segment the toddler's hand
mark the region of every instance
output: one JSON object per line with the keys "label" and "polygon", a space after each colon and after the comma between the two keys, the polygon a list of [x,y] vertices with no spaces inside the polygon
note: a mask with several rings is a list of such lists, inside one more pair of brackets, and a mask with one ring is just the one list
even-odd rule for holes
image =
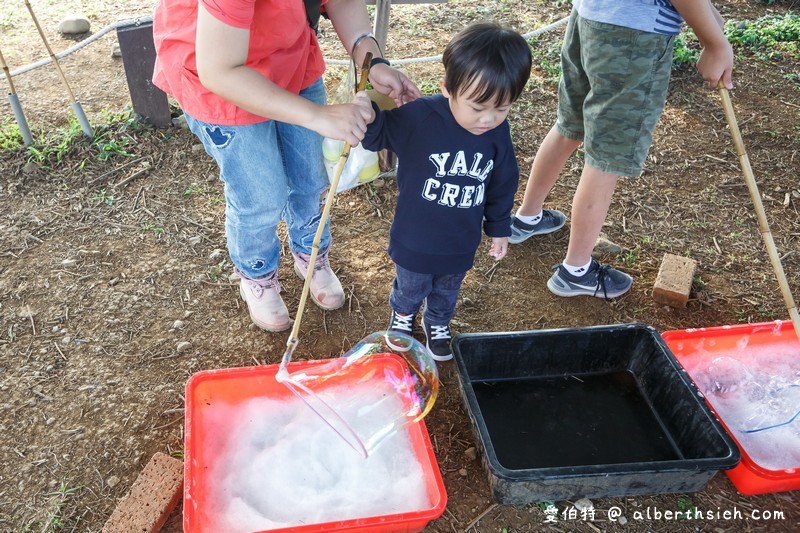
{"label": "toddler's hand", "polygon": [[491,246],[489,251],[489,255],[493,257],[494,259],[499,261],[501,259],[506,255],[508,247],[508,237],[493,237],[491,240]]}
{"label": "toddler's hand", "polygon": [[421,96],[419,88],[402,72],[390,66],[382,64],[377,64],[370,69],[369,79],[375,89],[379,92],[392,98],[398,107]]}

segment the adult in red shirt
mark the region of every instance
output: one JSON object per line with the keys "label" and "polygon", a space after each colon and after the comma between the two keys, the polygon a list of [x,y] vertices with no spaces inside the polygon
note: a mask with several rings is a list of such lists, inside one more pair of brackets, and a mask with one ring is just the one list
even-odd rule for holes
{"label": "adult in red shirt", "polygon": [[[374,112],[364,98],[347,104],[325,105],[325,89],[321,78],[325,65],[306,5],[302,0],[159,0],[154,12],[154,36],[157,54],[153,83],[177,99],[191,129],[218,164],[226,198],[226,232],[229,255],[241,279],[240,292],[256,325],[269,331],[281,331],[291,326],[288,311],[281,297],[277,274],[281,246],[276,230],[281,220],[285,221],[296,273],[302,278],[306,273],[328,183],[321,147],[323,136],[358,145]],[[320,0],[338,36],[350,56],[359,66],[369,51],[378,59],[383,55],[370,31],[370,22],[364,0]],[[311,297],[322,309],[336,309],[344,303],[344,292],[329,263],[330,234],[326,223],[310,287]],[[373,86],[400,105],[421,95],[418,89],[406,76],[380,60],[373,63],[369,79]]]}

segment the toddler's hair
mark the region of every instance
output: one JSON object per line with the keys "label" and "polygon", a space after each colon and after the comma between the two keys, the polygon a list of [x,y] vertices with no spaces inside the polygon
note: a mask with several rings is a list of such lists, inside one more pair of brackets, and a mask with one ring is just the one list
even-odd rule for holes
{"label": "toddler's hair", "polygon": [[445,88],[457,98],[475,82],[476,83],[468,97],[474,98],[477,103],[484,103],[492,100],[499,104],[511,103],[519,98],[530,76],[532,63],[531,51],[527,41],[516,31],[494,22],[481,22],[469,26],[457,34],[446,46],[442,59],[445,70]]}

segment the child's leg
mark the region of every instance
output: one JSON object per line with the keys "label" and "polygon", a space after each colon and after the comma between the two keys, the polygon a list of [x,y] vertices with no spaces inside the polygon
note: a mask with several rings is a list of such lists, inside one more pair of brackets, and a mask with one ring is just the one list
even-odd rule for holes
{"label": "child's leg", "polygon": [[420,308],[423,300],[430,294],[433,284],[434,275],[413,272],[395,264],[396,273],[389,299],[389,304],[394,311],[403,315],[416,315]]}
{"label": "child's leg", "polygon": [[590,89],[590,84],[581,62],[581,41],[577,26],[577,11],[573,10],[566,30],[561,52],[561,61],[562,75],[558,89],[558,117],[557,122],[548,133],[537,151],[526,188],[523,201],[516,214],[524,216],[533,216],[542,211],[544,201],[557,180],[566,162],[582,142],[584,133],[583,118],[583,103]]}
{"label": "child's leg", "polygon": [[591,259],[593,250],[608,212],[618,178],[617,175],[600,171],[585,164],[577,189],[573,198],[570,235],[567,253],[564,262],[575,267],[586,265]]}
{"label": "child's leg", "polygon": [[454,274],[442,274],[433,276],[431,290],[427,296],[423,319],[426,323],[434,325],[449,325],[454,314],[460,289],[466,273],[458,273]]}
{"label": "child's leg", "polygon": [[542,211],[545,200],[550,191],[555,184],[566,162],[580,145],[581,141],[571,139],[559,133],[558,129],[554,126],[548,133],[537,151],[526,187],[523,200],[517,213],[518,215],[533,216]]}

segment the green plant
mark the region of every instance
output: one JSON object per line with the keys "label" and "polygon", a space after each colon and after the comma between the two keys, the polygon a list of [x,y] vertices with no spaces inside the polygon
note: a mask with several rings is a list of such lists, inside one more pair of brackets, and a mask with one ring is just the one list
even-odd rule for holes
{"label": "green plant", "polygon": [[639,260],[638,253],[634,250],[630,250],[625,253],[622,257],[622,261],[627,267],[631,267],[635,265]]}
{"label": "green plant", "polygon": [[50,498],[50,503],[51,509],[48,514],[48,519],[42,531],[58,531],[66,527],[68,516],[65,516],[64,511],[65,505],[71,496],[75,495],[84,486],[70,487],[67,482],[62,480],[56,490],[44,494],[44,496]]}
{"label": "green plant", "polygon": [[0,147],[4,150],[14,150],[20,147],[24,142],[18,125],[10,119],[5,119],[0,127]]}
{"label": "green plant", "polygon": [[90,197],[90,201],[97,205],[104,202],[108,206],[112,205],[114,200],[114,196],[107,193],[105,189],[102,189],[99,193],[95,193]]}
{"label": "green plant", "polygon": [[146,223],[141,226],[143,230],[148,231],[150,231],[158,235],[160,235],[164,233],[164,228],[151,223]]}
{"label": "green plant", "polygon": [[224,274],[229,269],[231,265],[227,259],[223,259],[217,264],[210,267],[208,271],[208,276],[211,281],[215,282],[219,281],[224,278]]}
{"label": "green plant", "polygon": [[694,33],[690,30],[685,30],[678,35],[675,40],[674,45],[672,68],[679,68],[685,65],[694,65],[697,61],[699,57],[699,44]]}
{"label": "green plant", "polygon": [[190,196],[194,194],[198,194],[203,192],[203,190],[201,186],[195,182],[194,182],[186,188],[183,193],[183,196],[186,197]]}
{"label": "green plant", "polygon": [[757,57],[764,59],[780,59],[784,54],[800,59],[800,15],[789,12],[783,15],[768,15],[752,21],[743,21],[729,20],[725,26],[725,32],[732,45],[753,50]]}
{"label": "green plant", "polygon": [[553,85],[557,85],[561,78],[561,65],[560,61],[561,41],[553,41],[549,43],[539,42],[543,39],[534,38],[531,43],[531,50],[533,63],[544,73],[546,82]]}

